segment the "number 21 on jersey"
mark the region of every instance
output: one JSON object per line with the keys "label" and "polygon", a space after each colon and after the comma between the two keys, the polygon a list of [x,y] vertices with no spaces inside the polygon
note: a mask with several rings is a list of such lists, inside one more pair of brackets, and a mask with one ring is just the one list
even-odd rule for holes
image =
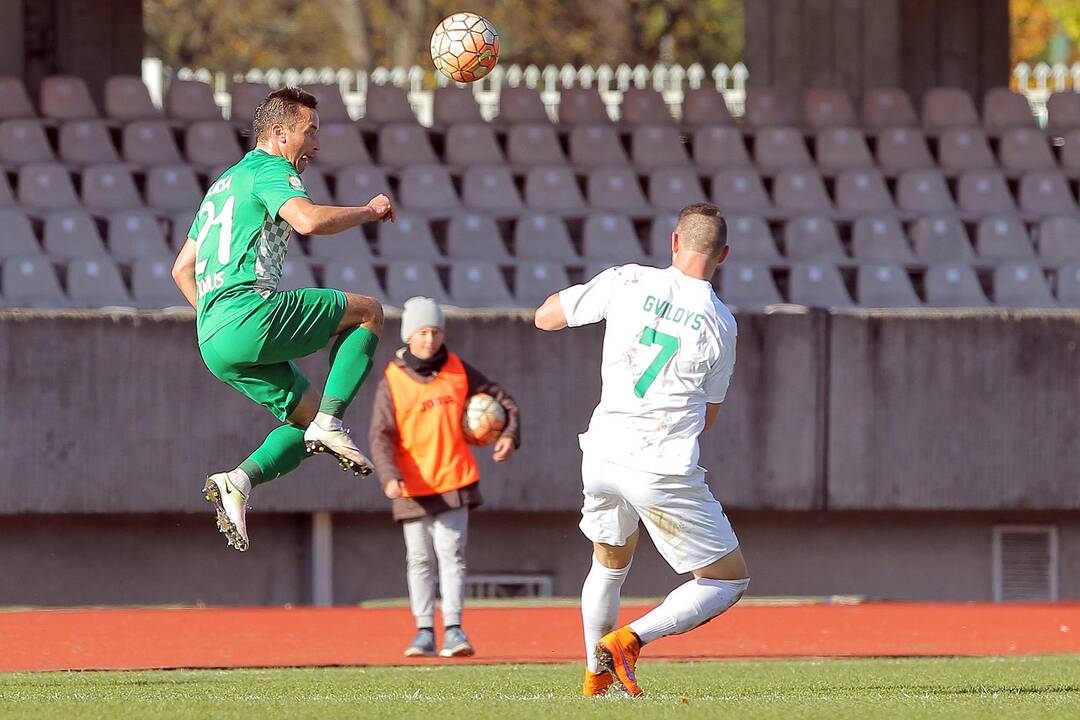
{"label": "number 21 on jersey", "polygon": [[660,346],[659,351],[654,359],[634,386],[636,396],[642,398],[664,368],[679,349],[679,338],[659,331],[651,327],[645,327],[639,338],[639,343],[648,346],[656,345]]}
{"label": "number 21 on jersey", "polygon": [[[198,257],[210,231],[215,225],[219,228],[216,252],[218,264],[223,268],[230,262],[231,254],[233,210],[235,199],[235,195],[230,195],[226,200],[218,212],[213,202],[209,200],[205,201],[199,210],[199,215],[206,215],[196,240],[196,256]],[[203,276],[210,258],[205,258],[197,261],[195,271],[198,294],[200,297],[224,284],[224,272],[218,271],[204,278]]]}

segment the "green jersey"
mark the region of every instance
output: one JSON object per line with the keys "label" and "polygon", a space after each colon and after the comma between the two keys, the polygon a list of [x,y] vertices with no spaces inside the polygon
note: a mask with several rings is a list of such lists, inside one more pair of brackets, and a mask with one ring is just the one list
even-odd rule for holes
{"label": "green jersey", "polygon": [[295,197],[310,198],[294,166],[284,158],[256,149],[248,153],[235,165],[223,173],[207,192],[187,236],[196,241],[197,327],[200,344],[223,327],[255,312],[276,289],[281,277],[291,228],[286,221],[278,217],[279,208],[288,200]]}

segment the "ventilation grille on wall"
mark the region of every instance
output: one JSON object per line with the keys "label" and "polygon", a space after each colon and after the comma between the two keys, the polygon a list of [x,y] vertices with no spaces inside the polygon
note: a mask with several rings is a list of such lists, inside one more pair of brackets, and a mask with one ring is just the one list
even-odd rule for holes
{"label": "ventilation grille on wall", "polygon": [[473,598],[517,598],[552,597],[553,581],[551,575],[533,574],[471,574],[466,577],[465,585],[466,595]]}
{"label": "ventilation grille on wall", "polygon": [[994,600],[998,602],[1021,601],[1054,601],[1058,599],[1058,547],[1057,528],[1053,526],[1003,526],[995,526],[993,533],[993,566]]}

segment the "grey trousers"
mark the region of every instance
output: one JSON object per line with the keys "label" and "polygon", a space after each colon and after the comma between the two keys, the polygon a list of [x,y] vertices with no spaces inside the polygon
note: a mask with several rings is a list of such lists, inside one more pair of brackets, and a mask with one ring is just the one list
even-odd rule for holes
{"label": "grey trousers", "polygon": [[403,523],[407,562],[407,577],[411,607],[418,627],[434,627],[436,584],[436,561],[442,600],[443,625],[460,625],[464,600],[465,562],[468,522],[468,507],[463,507]]}

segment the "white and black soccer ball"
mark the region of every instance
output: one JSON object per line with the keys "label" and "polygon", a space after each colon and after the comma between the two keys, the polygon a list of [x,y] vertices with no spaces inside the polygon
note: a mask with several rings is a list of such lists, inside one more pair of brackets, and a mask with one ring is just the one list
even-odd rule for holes
{"label": "white and black soccer ball", "polygon": [[500,42],[498,32],[488,20],[473,13],[464,12],[451,15],[440,22],[433,32],[430,45],[431,57],[437,69],[456,82],[463,83],[475,82],[488,74],[495,66],[499,58]]}

